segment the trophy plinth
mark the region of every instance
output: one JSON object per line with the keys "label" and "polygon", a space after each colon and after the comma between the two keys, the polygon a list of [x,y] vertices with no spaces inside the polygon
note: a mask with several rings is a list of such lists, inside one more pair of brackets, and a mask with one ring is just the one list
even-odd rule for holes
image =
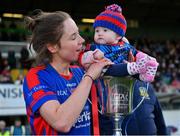
{"label": "trophy plinth", "polygon": [[105,90],[104,94],[106,96],[102,99],[105,99],[104,109],[103,114],[104,114],[113,118],[114,124],[114,135],[122,135],[121,132],[121,124],[123,120],[124,117],[132,112],[132,88],[134,81],[134,79],[130,77],[117,77],[105,76],[103,77],[104,81]]}

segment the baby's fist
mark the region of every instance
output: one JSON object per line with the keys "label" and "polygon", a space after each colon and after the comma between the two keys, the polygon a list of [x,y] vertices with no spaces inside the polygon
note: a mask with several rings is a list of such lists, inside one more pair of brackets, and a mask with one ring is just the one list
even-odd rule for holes
{"label": "baby's fist", "polygon": [[101,50],[97,49],[95,51],[94,49],[93,56],[95,60],[100,60],[104,58],[104,54]]}

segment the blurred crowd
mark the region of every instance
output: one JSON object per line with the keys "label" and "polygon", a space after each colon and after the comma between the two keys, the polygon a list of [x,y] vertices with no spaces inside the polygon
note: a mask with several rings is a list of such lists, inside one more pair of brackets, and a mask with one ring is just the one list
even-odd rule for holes
{"label": "blurred crowd", "polygon": [[31,130],[29,125],[23,125],[21,120],[20,118],[16,118],[14,121],[14,124],[12,124],[9,126],[6,125],[6,121],[4,120],[0,120],[0,136],[12,136],[19,135],[17,136],[26,135],[31,135]]}
{"label": "blurred crowd", "polygon": [[15,55],[15,51],[8,51],[8,58],[2,57],[2,53],[0,52],[0,83],[7,83],[22,84],[24,76],[25,76],[28,71],[28,70],[31,66],[31,61],[29,56],[29,52],[26,47],[23,47],[20,52],[20,58],[17,58]]}
{"label": "blurred crowd", "polygon": [[155,41],[147,39],[139,39],[141,40],[137,40],[134,45],[136,46],[136,48],[156,58],[159,63],[159,65],[156,77],[154,84],[153,82],[155,88],[158,92],[167,93],[172,93],[180,92],[180,53],[179,55],[180,49],[180,41],[169,40],[165,41]]}

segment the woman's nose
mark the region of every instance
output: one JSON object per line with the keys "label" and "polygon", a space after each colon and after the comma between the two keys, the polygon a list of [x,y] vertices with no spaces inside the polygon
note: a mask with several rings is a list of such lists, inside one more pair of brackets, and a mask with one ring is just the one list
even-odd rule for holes
{"label": "woman's nose", "polygon": [[83,37],[81,35],[80,37],[80,43],[84,43],[85,41]]}

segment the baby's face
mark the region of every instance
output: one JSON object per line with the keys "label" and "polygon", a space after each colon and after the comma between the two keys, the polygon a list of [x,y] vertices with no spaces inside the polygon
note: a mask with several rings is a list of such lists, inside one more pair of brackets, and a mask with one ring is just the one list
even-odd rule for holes
{"label": "baby's face", "polygon": [[101,44],[117,44],[120,38],[121,40],[121,37],[119,36],[113,31],[107,28],[101,27],[96,27],[95,29],[94,40],[96,43]]}

